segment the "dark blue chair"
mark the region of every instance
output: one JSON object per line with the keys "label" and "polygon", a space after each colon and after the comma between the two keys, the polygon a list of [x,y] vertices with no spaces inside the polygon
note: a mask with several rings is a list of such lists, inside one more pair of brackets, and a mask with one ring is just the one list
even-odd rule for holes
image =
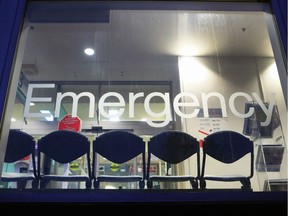
{"label": "dark blue chair", "polygon": [[[94,188],[99,190],[101,182],[120,182],[138,182],[139,189],[143,189],[145,186],[146,164],[145,159],[145,143],[141,137],[137,135],[132,132],[125,130],[112,130],[102,134],[95,138],[93,142],[93,153],[92,170],[92,174],[94,181]],[[106,159],[108,163],[113,164],[117,166],[122,165],[130,162],[129,166],[133,166],[135,168],[131,172],[122,174],[119,172],[110,173],[110,174],[101,173],[97,161],[97,156],[100,155]],[[133,165],[133,160],[138,159],[140,160],[136,163],[141,166],[141,172],[135,172],[139,169]]]}
{"label": "dark blue chair", "polygon": [[[77,132],[68,130],[61,130],[57,131],[54,131],[44,136],[38,140],[38,155],[37,172],[40,179],[40,188],[46,188],[46,182],[54,181],[63,182],[85,182],[85,187],[88,189],[92,187],[91,169],[90,154],[90,142],[86,136]],[[48,157],[49,159],[53,160],[58,163],[64,164],[71,163],[76,160],[83,156],[85,158],[87,169],[85,173],[77,174],[69,174],[69,175],[62,173],[58,174],[44,172],[44,167],[40,165],[42,165],[41,161],[45,161],[42,158]]]}
{"label": "dark blue chair", "polygon": [[[200,173],[200,162],[199,143],[196,138],[184,132],[170,130],[172,131],[167,131],[161,132],[153,136],[148,142],[147,181],[147,188],[153,188],[153,182],[182,182],[189,181],[193,189],[198,189],[198,180]],[[156,156],[159,159],[167,163],[167,167],[172,164],[173,165],[179,164],[187,159],[191,157],[196,154],[196,164],[193,164],[190,166],[195,168],[195,175],[182,175],[178,173],[169,173],[167,169],[164,175],[157,174],[151,175],[151,163],[152,155]]]}
{"label": "dark blue chair", "polygon": [[38,182],[36,173],[35,152],[35,141],[33,137],[29,134],[19,130],[15,129],[10,129],[8,139],[5,156],[4,161],[6,163],[14,163],[24,158],[29,157],[32,164],[32,169],[30,173],[28,168],[26,172],[6,172],[3,170],[1,178],[1,182],[17,182],[17,187],[21,189],[26,188],[27,181],[32,181],[32,188],[38,188]]}
{"label": "dark blue chair", "polygon": [[[206,181],[214,181],[227,182],[240,181],[242,185],[240,189],[251,190],[251,184],[250,180],[254,174],[254,146],[252,141],[248,138],[238,132],[232,131],[226,130],[228,131],[219,131],[211,134],[206,137],[203,142],[203,156],[201,173],[200,180],[200,188],[205,190],[206,186]],[[215,164],[215,160],[221,164],[232,164],[238,161],[242,158],[247,154],[250,161],[249,167],[241,167],[241,169],[231,169],[232,173],[228,173],[224,175],[216,174],[219,169],[213,168],[213,174],[210,169],[209,174],[205,174],[207,167],[207,163],[208,159],[214,159],[212,164]],[[248,174],[246,175],[243,174],[246,169]]]}

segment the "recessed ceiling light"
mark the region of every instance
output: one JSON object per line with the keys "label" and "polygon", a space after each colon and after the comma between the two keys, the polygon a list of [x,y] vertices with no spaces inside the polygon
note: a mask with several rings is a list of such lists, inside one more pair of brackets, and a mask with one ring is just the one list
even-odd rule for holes
{"label": "recessed ceiling light", "polygon": [[90,48],[86,48],[84,51],[85,54],[91,56],[92,54],[93,56],[95,52],[94,49]]}
{"label": "recessed ceiling light", "polygon": [[40,110],[41,113],[45,114],[49,114],[50,115],[46,115],[48,116],[44,118],[48,121],[53,121],[54,119],[54,118],[50,111],[48,110]]}

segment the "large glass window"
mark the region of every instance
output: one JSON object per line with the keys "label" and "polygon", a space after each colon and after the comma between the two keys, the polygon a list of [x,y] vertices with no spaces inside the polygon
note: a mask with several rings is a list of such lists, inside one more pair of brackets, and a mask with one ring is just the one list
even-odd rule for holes
{"label": "large glass window", "polygon": [[[99,135],[109,130],[122,129],[133,131],[148,143],[149,139],[158,133],[169,130],[179,130],[194,136],[200,143],[210,134],[225,130],[237,131],[253,141],[255,157],[255,171],[251,181],[253,191],[274,190],[268,182],[283,183],[287,178],[287,111],[285,97],[279,77],[283,76],[283,60],[274,54],[280,52],[278,41],[273,36],[275,29],[268,6],[264,4],[251,4],[252,9],[247,10],[247,5],[243,3],[243,10],[236,3],[224,10],[208,10],[205,3],[196,6],[191,2],[173,4],[167,3],[131,3],[69,2],[61,3],[44,1],[28,4],[16,61],[21,65],[21,69],[13,72],[19,80],[15,97],[12,92],[8,100],[13,101],[13,106],[6,108],[12,110],[10,128],[22,130],[34,136],[36,140],[55,130],[59,130],[59,124],[67,114],[79,118],[81,122],[78,132],[88,137],[91,142]],[[178,165],[166,164],[155,157],[151,159],[154,166],[151,172],[162,173],[191,174],[196,160],[189,159]],[[217,170],[224,175],[235,169],[244,171],[248,161],[223,168],[212,161],[206,164],[206,169]],[[137,172],[141,172],[141,160],[127,162],[116,170],[120,175],[129,173],[132,168],[138,167]],[[86,171],[86,165],[80,157],[78,161],[65,168],[68,175]],[[156,186],[162,189],[191,189],[190,183],[172,184],[159,182]],[[225,183],[209,182],[207,188],[239,188],[240,182]],[[111,169],[111,164],[103,159],[99,161],[102,172],[110,173],[116,171]],[[47,186],[59,188],[84,188],[79,184],[63,184]],[[64,167],[53,163],[50,172],[62,172]],[[118,188],[123,185],[107,184],[107,188]],[[135,185],[124,184],[124,187],[134,189]],[[5,189],[16,185],[3,185]],[[3,173],[8,165],[4,164]],[[17,169],[15,165],[8,169]],[[29,162],[25,161],[29,170]],[[261,132],[262,126],[266,132]]]}

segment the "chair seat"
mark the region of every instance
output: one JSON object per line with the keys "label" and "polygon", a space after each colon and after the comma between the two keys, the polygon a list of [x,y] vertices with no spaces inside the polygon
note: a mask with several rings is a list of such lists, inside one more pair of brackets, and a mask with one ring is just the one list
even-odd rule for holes
{"label": "chair seat", "polygon": [[[189,182],[191,187],[194,189],[198,189],[198,180],[200,173],[200,150],[199,143],[196,138],[185,132],[174,130],[168,130],[156,134],[149,139],[148,143],[148,147],[147,180],[146,184],[148,189],[153,188],[153,182]],[[185,161],[192,158],[196,160],[195,166],[190,168],[194,170],[192,175],[186,171],[184,172],[178,172],[178,168],[173,165],[184,165]],[[165,171],[160,173],[153,171],[151,162],[154,157],[158,159],[160,163],[170,164],[174,166],[166,166]],[[181,188],[186,187],[189,185],[179,184],[174,184],[175,188]],[[160,184],[160,187],[166,188],[166,186]]]}
{"label": "chair seat", "polygon": [[[58,183],[57,185],[51,184],[47,184],[51,181],[64,182],[85,182],[85,188],[90,189],[92,185],[91,175],[90,148],[90,142],[88,138],[84,135],[78,132],[70,130],[56,130],[49,133],[42,137],[38,141],[37,162],[37,173],[40,178],[40,188],[42,189],[48,187],[54,187],[58,188]],[[84,162],[82,167],[79,163],[79,167],[80,168],[86,171],[79,174],[69,174],[70,171],[66,165],[70,164],[71,169],[73,163],[80,159]],[[53,172],[52,167],[52,162],[54,162],[54,170],[56,168],[62,170],[62,172]],[[47,164],[42,164],[41,162],[43,159],[44,163],[47,156],[48,157]],[[79,188],[82,188],[83,184],[79,184]],[[66,167],[63,169],[59,168],[64,165]]]}
{"label": "chair seat", "polygon": [[238,181],[242,179],[247,179],[247,177],[240,175],[222,175],[216,176],[210,175],[206,175],[202,178],[205,180],[216,180],[220,181],[218,180],[223,181]]}
{"label": "chair seat", "polygon": [[[24,189],[26,188],[26,181],[32,181],[32,187],[37,189],[38,185],[38,181],[35,170],[36,170],[35,151],[35,140],[33,136],[23,131],[16,129],[10,129],[8,139],[7,146],[5,154],[4,162],[13,166],[14,168],[15,163],[21,162],[22,167],[22,159],[29,160],[29,167],[28,172],[21,172],[17,169],[14,170],[4,171],[0,174],[0,178],[2,182],[18,182],[10,187],[14,188],[16,186],[17,188]],[[29,169],[31,164],[31,170]]]}
{"label": "chair seat", "polygon": [[59,181],[85,181],[90,179],[88,175],[44,175],[46,176],[41,176],[42,180],[46,180]]}
{"label": "chair seat", "polygon": [[195,177],[187,175],[179,176],[172,176],[174,175],[166,176],[159,176],[153,175],[155,176],[151,176],[150,175],[149,180],[156,181],[171,181],[169,182],[173,181],[177,182],[178,181],[185,181],[194,180],[195,178]]}
{"label": "chair seat", "polygon": [[[101,184],[107,182],[111,182],[115,183],[120,182],[133,182],[137,184],[127,184],[127,189],[131,189],[138,188],[142,189],[145,188],[146,171],[145,150],[145,143],[143,138],[134,133],[130,131],[118,129],[119,130],[112,130],[104,133],[97,137],[93,141],[93,152],[92,167],[93,185],[95,189],[101,188]],[[99,164],[97,164],[101,157],[104,158],[111,164],[129,166],[130,171],[132,168],[128,162],[132,160],[138,164],[133,167],[133,169],[139,165],[143,166],[142,167],[142,172],[140,173],[133,172],[129,173],[125,173],[120,170],[116,172],[103,173],[103,176],[98,170]],[[120,185],[119,189],[122,188]]]}
{"label": "chair seat", "polygon": [[[202,145],[202,163],[200,179],[200,189],[206,189],[206,181],[232,182],[239,181],[241,184],[241,190],[251,190],[251,184],[250,180],[254,174],[254,143],[249,138],[238,132],[230,130],[223,130],[221,131],[213,132],[204,138]],[[217,173],[221,168],[216,169],[212,169],[212,167],[222,166],[224,163],[226,168],[230,167],[229,168],[229,172],[226,174]],[[237,165],[238,161],[242,160],[250,164],[250,166],[244,166],[239,169]],[[206,165],[210,166],[209,172],[206,172]],[[235,162],[235,166],[233,165]]]}
{"label": "chair seat", "polygon": [[103,175],[97,177],[97,181],[115,182],[127,182],[136,181],[140,181],[144,178],[143,177],[139,175],[119,176]]}
{"label": "chair seat", "polygon": [[3,172],[1,177],[1,181],[8,182],[14,181],[29,180],[34,180],[35,178],[35,177],[33,173],[10,173],[6,172],[8,173]]}

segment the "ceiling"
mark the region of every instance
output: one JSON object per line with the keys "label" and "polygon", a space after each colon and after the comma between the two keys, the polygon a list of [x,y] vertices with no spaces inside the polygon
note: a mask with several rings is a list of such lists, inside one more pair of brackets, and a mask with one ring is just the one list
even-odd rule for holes
{"label": "ceiling", "polygon": [[[178,70],[178,56],[198,56],[218,58],[229,57],[273,57],[273,54],[266,25],[265,16],[263,12],[226,12],[204,11],[148,10],[110,10],[108,22],[83,23],[71,22],[55,22],[51,23],[32,22],[28,24],[29,31],[25,48],[22,70],[29,81],[72,81],[147,80],[174,80],[174,72]],[[87,47],[93,47],[96,55],[86,56],[82,51]]]}

